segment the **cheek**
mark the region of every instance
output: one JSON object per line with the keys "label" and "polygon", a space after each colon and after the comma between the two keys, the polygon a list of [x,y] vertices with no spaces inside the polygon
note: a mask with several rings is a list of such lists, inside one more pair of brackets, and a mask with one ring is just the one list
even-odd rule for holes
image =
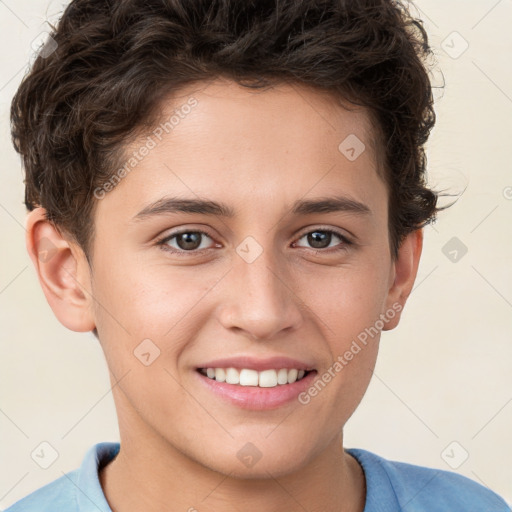
{"label": "cheek", "polygon": [[382,264],[369,262],[368,264],[359,266],[348,266],[317,275],[314,279],[310,276],[303,278],[301,296],[307,297],[307,304],[314,312],[318,320],[318,324],[322,329],[326,339],[330,340],[331,349],[344,352],[347,343],[374,325],[380,316],[387,294],[387,271]]}
{"label": "cheek", "polygon": [[[313,310],[330,356],[321,372],[325,382],[335,384],[330,387],[332,393],[341,395],[336,400],[350,408],[359,401],[368,386],[377,357],[381,330],[381,315],[387,294],[387,270],[384,265],[374,261],[360,267],[340,268],[335,277],[332,272],[314,280],[310,278],[303,281],[303,296],[308,298],[308,306]],[[352,397],[352,405],[347,402],[347,396]]]}
{"label": "cheek", "polygon": [[152,340],[161,352],[165,351],[168,356],[173,352],[177,354],[183,347],[187,338],[193,338],[195,329],[200,326],[196,320],[199,313],[205,315],[204,306],[208,302],[202,300],[222,277],[222,269],[199,272],[191,267],[181,267],[162,264],[149,265],[140,261],[126,259],[117,261],[112,265],[107,265],[104,258],[94,277],[95,316],[98,330],[105,352],[116,354],[111,359],[118,360],[124,357],[125,363],[129,361],[138,345],[146,339]]}
{"label": "cheek", "polygon": [[126,326],[129,331],[145,335],[165,332],[171,328],[174,322],[185,314],[208,288],[208,284],[192,272],[163,265],[153,266],[136,262],[127,262],[111,267],[103,266],[96,278],[96,283],[101,283],[95,292],[108,306],[114,318],[106,321],[116,320]]}

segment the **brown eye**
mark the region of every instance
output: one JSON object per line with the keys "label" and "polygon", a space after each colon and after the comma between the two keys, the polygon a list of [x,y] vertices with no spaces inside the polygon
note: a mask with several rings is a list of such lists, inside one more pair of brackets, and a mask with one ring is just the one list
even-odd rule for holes
{"label": "brown eye", "polygon": [[189,232],[187,233],[182,233],[175,236],[177,244],[180,249],[187,250],[191,250],[196,249],[200,246],[202,234],[195,232]]}
{"label": "brown eye", "polygon": [[[300,240],[305,239],[310,248],[318,250],[335,248],[332,250],[342,250],[352,243],[342,234],[330,229],[316,229],[305,233],[298,239]],[[341,241],[336,243],[336,238]],[[306,246],[300,245],[298,247],[304,247]],[[329,250],[324,252],[330,252]]]}
{"label": "brown eye", "polygon": [[208,239],[213,240],[206,232],[198,230],[190,230],[171,234],[167,236],[158,242],[158,245],[162,246],[164,249],[174,253],[199,252],[203,249],[209,249],[208,243],[204,241]]}

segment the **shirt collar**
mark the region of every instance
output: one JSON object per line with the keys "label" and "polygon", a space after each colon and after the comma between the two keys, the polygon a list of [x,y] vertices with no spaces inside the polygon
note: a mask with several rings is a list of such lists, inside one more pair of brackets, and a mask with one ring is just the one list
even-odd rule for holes
{"label": "shirt collar", "polygon": [[373,453],[363,449],[353,448],[344,450],[355,457],[361,466],[365,475],[366,485],[366,500],[363,512],[395,512],[398,510],[402,510],[392,486],[388,475],[382,464],[385,460]]}
{"label": "shirt collar", "polygon": [[102,442],[92,446],[87,452],[80,467],[75,490],[76,501],[80,512],[113,512],[108,504],[99,480],[99,469],[107,464],[116,457],[120,449],[120,443],[106,442]]}

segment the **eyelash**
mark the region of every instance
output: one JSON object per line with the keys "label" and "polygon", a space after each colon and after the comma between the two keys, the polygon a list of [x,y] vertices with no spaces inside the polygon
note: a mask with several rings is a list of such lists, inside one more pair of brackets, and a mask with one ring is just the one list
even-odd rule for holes
{"label": "eyelash", "polygon": [[[189,233],[198,233],[213,239],[207,232],[199,229],[188,229],[176,232],[166,236],[156,242],[156,245],[161,246],[162,249],[180,257],[185,257],[191,254],[194,255],[200,254],[201,252],[209,250],[213,248],[202,249],[200,250],[196,249],[188,251],[182,249],[178,250],[169,247],[167,243],[171,240],[182,234]],[[338,237],[343,241],[340,247],[327,249],[328,248],[319,249],[311,248],[312,251],[330,254],[345,251],[353,244],[346,236],[335,230],[326,228],[317,228],[302,233],[298,238],[298,240],[311,233],[317,232],[328,233],[332,234]]]}

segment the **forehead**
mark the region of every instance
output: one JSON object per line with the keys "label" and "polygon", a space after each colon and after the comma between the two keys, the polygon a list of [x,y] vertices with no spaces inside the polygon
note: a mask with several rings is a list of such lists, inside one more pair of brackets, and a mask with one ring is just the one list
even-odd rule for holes
{"label": "forehead", "polygon": [[[245,142],[249,144],[253,141],[272,142],[274,147],[280,143],[285,149],[292,149],[294,141],[303,141],[307,137],[314,143],[316,148],[332,148],[332,144],[343,140],[350,135],[355,135],[364,141],[369,152],[366,156],[375,157],[377,127],[369,110],[353,104],[331,92],[299,83],[277,83],[270,88],[254,89],[240,85],[230,80],[218,78],[214,80],[185,87],[159,104],[160,118],[155,129],[165,137],[171,130],[175,137],[187,137],[207,133],[209,138],[223,140],[227,134],[236,142],[249,135]],[[189,106],[192,99],[195,106]]]}
{"label": "forehead", "polygon": [[227,80],[217,80],[189,86],[159,104],[160,119],[154,126],[126,148],[124,159],[120,166],[128,170],[122,180],[108,196],[110,202],[124,208],[137,208],[169,193],[186,197],[201,196],[215,199],[212,194],[229,193],[234,202],[245,203],[251,199],[258,199],[260,205],[272,200],[291,203],[309,191],[318,195],[327,195],[335,184],[358,195],[360,200],[368,200],[378,178],[373,126],[366,110],[341,101],[329,93],[298,84],[281,84],[269,89],[253,90]]}

